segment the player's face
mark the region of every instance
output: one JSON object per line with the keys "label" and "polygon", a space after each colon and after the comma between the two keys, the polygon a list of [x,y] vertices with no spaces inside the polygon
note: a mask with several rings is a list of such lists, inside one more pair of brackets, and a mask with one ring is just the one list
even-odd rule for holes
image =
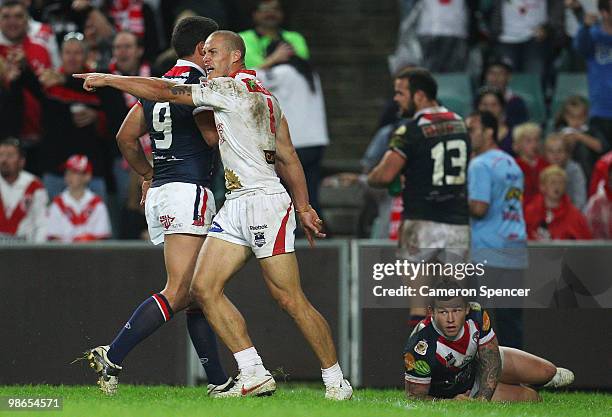
{"label": "player's face", "polygon": [[65,73],[70,74],[81,72],[83,71],[85,63],[85,53],[84,46],[81,41],[72,40],[64,43],[62,49],[62,63]]}
{"label": "player's face", "polygon": [[64,177],[66,185],[70,190],[79,190],[85,188],[89,182],[91,178],[90,174],[80,172],[69,169],[70,170],[66,170]]}
{"label": "player's face", "polygon": [[129,33],[120,33],[115,38],[113,45],[113,57],[115,60],[118,68],[121,72],[128,73],[133,73],[137,71],[143,51],[138,45],[136,36]]}
{"label": "player's face", "polygon": [[560,201],[561,197],[565,194],[566,186],[566,181],[564,177],[560,175],[550,175],[546,180],[541,183],[542,192],[547,199],[554,201]]}
{"label": "player's face", "polygon": [[484,147],[485,143],[485,139],[480,117],[476,116],[472,116],[467,119],[466,123],[471,142],[472,148],[477,154]]}
{"label": "player's face", "polygon": [[25,161],[20,155],[18,150],[15,146],[9,145],[2,145],[0,148],[0,174],[4,177],[9,177],[17,175],[23,168]]}
{"label": "player's face", "polygon": [[443,332],[445,337],[452,338],[456,337],[461,329],[464,325],[469,309],[462,298],[457,297],[446,301],[436,301],[436,305],[433,309],[432,316],[438,328]]}
{"label": "player's face", "polygon": [[13,6],[11,7],[5,7],[1,9],[0,16],[0,30],[9,41],[19,41],[27,34],[27,14],[23,6]]}
{"label": "player's face", "polygon": [[409,83],[407,79],[396,79],[394,85],[394,100],[397,104],[400,109],[400,112],[405,116],[409,116],[414,113],[414,103],[409,88]]}
{"label": "player's face", "polygon": [[234,55],[220,36],[211,35],[206,41],[204,47],[204,67],[207,73],[208,79],[227,76],[230,74]]}
{"label": "player's face", "polygon": [[498,65],[492,65],[487,71],[485,78],[486,85],[497,88],[503,91],[505,90],[507,86],[510,79],[510,73],[504,66]]}

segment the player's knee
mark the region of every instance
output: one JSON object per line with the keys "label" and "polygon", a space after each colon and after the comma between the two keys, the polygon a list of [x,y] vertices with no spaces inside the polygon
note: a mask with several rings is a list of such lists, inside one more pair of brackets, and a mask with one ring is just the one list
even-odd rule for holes
{"label": "player's knee", "polygon": [[557,369],[555,365],[547,361],[545,365],[544,364],[545,381],[547,382],[551,380],[555,375],[557,371]]}
{"label": "player's knee", "polygon": [[280,293],[275,295],[275,298],[280,307],[285,311],[291,315],[293,315],[297,311],[298,307],[298,300],[294,297],[287,293]]}
{"label": "player's knee", "polygon": [[190,302],[190,298],[188,289],[184,288],[176,288],[178,289],[170,288],[166,288],[161,292],[168,301],[170,305],[175,312],[179,311],[185,308]]}
{"label": "player's knee", "polygon": [[198,304],[203,307],[210,304],[213,300],[215,296],[215,292],[210,288],[203,285],[200,285],[196,283],[192,283],[190,287],[189,292],[190,299]]}

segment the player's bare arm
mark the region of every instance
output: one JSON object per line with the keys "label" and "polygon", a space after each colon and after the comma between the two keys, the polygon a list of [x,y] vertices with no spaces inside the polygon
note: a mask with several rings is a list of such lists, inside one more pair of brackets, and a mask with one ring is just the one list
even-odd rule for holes
{"label": "player's bare arm", "polygon": [[219,140],[218,130],[217,132],[213,111],[203,111],[196,114],[194,118],[200,132],[204,138],[207,144],[211,147],[217,147]]}
{"label": "player's bare arm", "polygon": [[435,398],[429,395],[430,384],[426,384],[412,383],[408,381],[405,381],[405,389],[406,395],[408,399],[427,400],[434,400]]}
{"label": "player's bare arm", "polygon": [[478,351],[479,377],[479,390],[474,398],[490,401],[494,393],[501,375],[501,358],[497,338],[493,338],[489,343],[479,347]]}
{"label": "player's bare arm", "polygon": [[284,181],[287,185],[291,194],[295,209],[305,230],[306,236],[311,246],[314,244],[314,237],[320,238],[324,238],[325,234],[321,232],[321,228],[322,222],[315,210],[310,206],[308,193],[303,169],[291,140],[288,124],[283,116],[276,138],[275,168],[277,173]]}
{"label": "player's bare arm", "polygon": [[85,80],[83,86],[85,90],[92,91],[100,87],[111,87],[143,99],[158,102],[168,102],[187,105],[194,106],[191,89],[193,85],[183,85],[159,78],[150,77],[128,76],[122,76],[113,74],[93,73],[87,73],[85,74],[74,74],[73,77]]}
{"label": "player's bare arm", "polygon": [[145,199],[153,177],[153,167],[147,159],[142,148],[139,138],[148,132],[145,120],[144,112],[141,105],[134,105],[124,120],[116,136],[118,146],[123,156],[134,171],[143,177],[141,205],[144,204]]}
{"label": "player's bare arm", "polygon": [[485,217],[488,211],[489,207],[489,203],[481,201],[475,200],[468,200],[469,208],[470,217],[471,216],[475,218],[480,219]]}
{"label": "player's bare arm", "polygon": [[368,175],[368,184],[373,187],[378,187],[383,188],[389,185],[401,172],[405,163],[405,158],[399,153],[389,149],[384,155],[382,159],[372,171]]}

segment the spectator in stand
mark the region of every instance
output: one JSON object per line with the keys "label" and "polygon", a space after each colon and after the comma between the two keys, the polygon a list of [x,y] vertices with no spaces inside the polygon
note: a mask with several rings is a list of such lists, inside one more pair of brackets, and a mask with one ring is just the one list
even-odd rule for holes
{"label": "spectator in stand", "polygon": [[[27,34],[28,38],[34,42],[43,45],[48,52],[52,61],[53,68],[59,67],[60,63],[59,50],[56,38],[50,25],[34,20],[28,13]],[[9,46],[13,43],[0,32],[0,45],[5,45]],[[31,4],[31,0],[20,0],[24,5],[27,11]]]}
{"label": "spectator in stand", "polygon": [[572,158],[578,162],[587,176],[591,174],[595,162],[601,154],[609,150],[609,146],[603,134],[589,127],[588,122],[589,103],[586,99],[580,96],[571,96],[565,100],[557,115],[555,121],[555,129],[559,131],[564,138],[570,145]]}
{"label": "spectator in stand", "polygon": [[545,141],[545,156],[548,163],[552,165],[556,165],[565,170],[567,177],[567,193],[573,205],[582,210],[586,203],[586,178],[582,169],[578,163],[570,159],[570,145],[560,134],[550,134]]}
{"label": "spectator in stand", "polygon": [[602,132],[607,142],[606,146],[612,145],[612,59],[609,59],[612,55],[612,0],[598,0],[598,8],[602,21],[598,23],[599,17],[594,14],[585,13],[574,41],[574,48],[587,60],[590,110],[590,124],[592,129]]}
{"label": "spectator in stand", "polygon": [[[262,82],[277,98],[289,123],[290,132],[292,141],[304,170],[311,205],[317,212],[321,213],[318,197],[321,178],[321,164],[325,148],[329,143],[324,98],[319,77],[309,62],[295,55],[285,63],[279,63],[266,69],[258,71],[258,76]],[[269,55],[274,53],[281,41],[273,41],[268,48]]]}
{"label": "spectator in stand", "polygon": [[530,203],[525,207],[525,215],[529,240],[569,240],[592,239],[592,235],[584,215],[572,204],[566,193],[567,176],[564,170],[557,166],[550,166],[543,170],[540,176],[540,185],[542,192],[536,195]]}
{"label": "spectator in stand", "polygon": [[603,189],[590,198],[585,211],[586,218],[595,239],[612,239],[612,165],[610,165],[608,171],[608,180]]}
{"label": "spectator in stand", "polygon": [[[28,36],[28,12],[23,3],[17,0],[6,0],[0,7],[0,32],[8,43],[0,45],[0,57],[9,61],[13,64],[24,59],[26,63],[34,72],[38,73],[52,66],[50,54],[44,45],[36,42]],[[41,136],[41,112],[40,103],[28,89],[18,91],[20,96],[18,105],[12,106],[11,111],[12,117],[19,120],[17,129],[23,145],[28,151],[30,162],[28,168],[38,173],[36,168],[37,162],[36,148]],[[7,103],[3,103],[3,107],[8,107]]]}
{"label": "spectator in stand", "polygon": [[605,185],[608,181],[609,169],[612,164],[612,150],[601,157],[596,163],[593,170],[590,181],[588,195],[591,196],[603,189]]}
{"label": "spectator in stand", "polygon": [[81,242],[108,239],[111,235],[111,227],[107,209],[101,197],[89,190],[88,185],[92,177],[92,165],[85,155],[73,155],[66,161],[64,177],[67,189],[53,199],[48,212],[48,239],[64,242]]}
{"label": "spectator in stand", "polygon": [[[269,68],[279,63],[287,62],[291,56],[295,55],[301,59],[308,60],[310,55],[306,41],[300,33],[281,29],[284,17],[283,11],[279,0],[259,0],[252,15],[255,28],[240,33],[246,46],[245,64],[247,68],[255,68],[264,69]],[[269,46],[273,41],[281,41],[270,55],[266,53]]]}
{"label": "spectator in stand", "polygon": [[25,67],[21,76],[14,84],[21,84],[35,93],[42,103],[42,122],[44,135],[41,144],[41,153],[45,156],[42,160],[43,182],[52,199],[64,189],[63,166],[68,157],[76,152],[87,156],[93,165],[93,177],[89,187],[96,193],[106,200],[106,187],[105,180],[108,176],[108,151],[111,134],[119,126],[108,128],[107,121],[121,119],[114,114],[125,107],[121,93],[112,93],[109,89],[103,89],[98,92],[87,92],[82,89],[82,83],[72,78],[70,74],[88,72],[85,62],[86,52],[82,34],[67,34],[62,45],[62,66],[58,73],[48,74],[39,78]]}
{"label": "spectator in stand", "polygon": [[[486,263],[486,277],[495,281],[487,284],[497,288],[520,287],[524,270],[527,266],[526,240],[526,230],[521,201],[523,192],[523,173],[511,156],[499,149],[497,145],[497,121],[494,115],[489,112],[476,112],[466,119],[466,123],[475,157],[470,161],[468,169],[468,198],[470,214],[472,262]],[[522,348],[522,311],[518,309],[499,308],[494,310],[500,343],[507,347]]]}
{"label": "spectator in stand", "polygon": [[0,236],[10,236],[15,238],[37,243],[46,241],[46,206],[49,199],[41,181],[32,174],[23,170],[25,163],[25,155],[18,139],[10,138],[0,142]]}
{"label": "spectator in stand", "polygon": [[491,113],[496,117],[498,124],[497,141],[501,149],[514,157],[514,153],[512,143],[512,128],[506,123],[505,112],[505,107],[506,103],[503,95],[501,91],[495,88],[485,86],[478,90],[475,104],[475,108],[479,111],[486,111]]}
{"label": "spectator in stand", "polygon": [[514,70],[518,72],[529,72],[548,76],[554,57],[554,50],[559,48],[562,44],[564,32],[564,9],[563,2],[559,0],[493,0],[493,5],[491,21],[491,30],[493,38],[499,43],[498,50],[501,55],[509,58],[513,65]]}
{"label": "spectator in stand", "polygon": [[527,122],[529,118],[527,106],[522,98],[514,93],[508,86],[512,76],[512,63],[508,58],[502,57],[494,57],[487,65],[483,73],[483,85],[489,87],[497,89],[503,94],[505,101],[505,120],[510,129],[515,126],[522,123]]}
{"label": "spectator in stand", "polygon": [[422,66],[435,73],[450,72],[464,72],[467,67],[469,43],[476,38],[477,30],[477,23],[476,14],[478,7],[478,0],[422,0],[421,11],[416,29],[421,48],[424,52]]}
{"label": "spectator in stand", "polygon": [[516,161],[523,172],[524,178],[523,206],[526,207],[539,192],[540,174],[548,165],[546,161],[540,154],[540,146],[542,131],[538,124],[532,123],[525,123],[516,127],[513,132],[513,148],[516,154]]}

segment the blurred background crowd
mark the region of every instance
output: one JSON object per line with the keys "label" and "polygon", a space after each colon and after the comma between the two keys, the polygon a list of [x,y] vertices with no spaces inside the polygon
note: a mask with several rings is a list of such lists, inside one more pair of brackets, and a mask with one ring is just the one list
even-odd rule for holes
{"label": "blurred background crowd", "polygon": [[[130,75],[162,76],[177,59],[168,44],[174,24],[184,16],[199,15],[214,18],[222,28],[240,32],[247,46],[246,64],[279,99],[291,127],[292,137],[306,174],[313,207],[321,212],[331,235],[394,239],[401,216],[401,200],[387,190],[372,190],[358,179],[378,163],[401,116],[392,94],[393,76],[408,67],[423,67],[435,74],[440,104],[467,118],[474,110],[487,110],[497,118],[499,147],[515,158],[524,175],[523,207],[530,240],[612,238],[612,0],[418,0],[282,2],[278,0],[3,0],[0,7],[0,210],[0,235],[35,241],[51,239],[74,241],[147,238],[140,198],[140,178],[132,172],[117,148],[114,136],[136,98],[106,88],[86,93],[70,74],[93,71]],[[223,200],[223,181],[218,180],[213,190],[218,199]],[[150,153],[149,139],[142,137],[143,148]]]}

